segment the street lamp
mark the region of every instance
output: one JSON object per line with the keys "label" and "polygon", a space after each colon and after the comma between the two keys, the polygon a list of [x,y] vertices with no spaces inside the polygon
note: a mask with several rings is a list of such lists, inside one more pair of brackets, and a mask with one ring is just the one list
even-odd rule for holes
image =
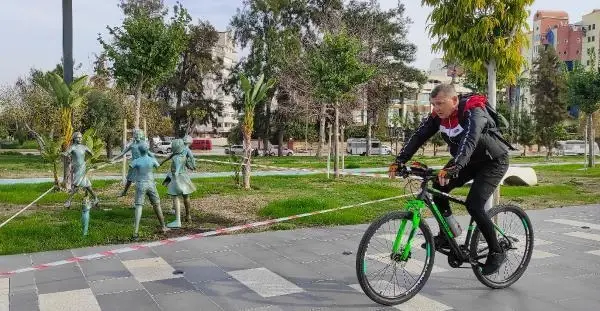
{"label": "street lamp", "polygon": [[73,80],[73,33],[72,4],[72,0],[62,0],[63,18],[63,73],[63,77],[66,83],[70,85]]}

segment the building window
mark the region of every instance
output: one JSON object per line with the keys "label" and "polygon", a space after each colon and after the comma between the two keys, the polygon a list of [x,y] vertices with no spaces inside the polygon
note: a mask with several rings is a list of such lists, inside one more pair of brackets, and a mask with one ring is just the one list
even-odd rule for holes
{"label": "building window", "polygon": [[591,37],[588,37],[588,42],[591,42]]}
{"label": "building window", "polygon": [[577,49],[576,54],[579,54],[579,50],[578,51]]}
{"label": "building window", "polygon": [[588,30],[591,30],[591,25],[588,25]]}
{"label": "building window", "polygon": [[581,38],[578,37],[577,40],[578,44],[581,40]]}
{"label": "building window", "polygon": [[587,64],[589,67],[590,64],[590,60],[587,60]]}
{"label": "building window", "polygon": [[567,51],[564,51],[564,55],[568,54],[567,53]]}
{"label": "building window", "polygon": [[595,24],[593,24],[592,27],[592,29],[596,30],[595,29]]}

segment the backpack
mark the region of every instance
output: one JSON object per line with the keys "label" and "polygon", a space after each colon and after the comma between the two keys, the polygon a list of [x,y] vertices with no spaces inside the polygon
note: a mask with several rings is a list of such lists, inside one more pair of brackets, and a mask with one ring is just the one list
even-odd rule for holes
{"label": "backpack", "polygon": [[[494,122],[494,126],[488,127],[486,130],[496,137],[511,150],[518,150],[502,137],[503,132],[509,128],[509,124],[507,120],[492,107],[487,100],[486,96],[485,109],[486,112]],[[478,95],[477,93],[459,94],[459,106],[458,104],[459,119],[462,120],[463,119],[463,115],[467,100],[474,95]]]}

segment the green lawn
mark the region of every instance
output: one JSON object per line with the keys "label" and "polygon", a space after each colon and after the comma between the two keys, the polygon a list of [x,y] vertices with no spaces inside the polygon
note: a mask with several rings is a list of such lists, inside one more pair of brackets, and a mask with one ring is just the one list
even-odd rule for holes
{"label": "green lawn", "polygon": [[[260,220],[281,217],[390,197],[404,193],[404,182],[400,180],[374,179],[359,177],[345,177],[337,182],[322,175],[305,176],[273,176],[252,178],[253,191],[246,191],[236,186],[231,178],[215,178],[194,180],[198,189],[192,198],[194,221],[183,229],[165,235],[156,231],[158,223],[148,203],[145,208],[140,230],[142,241],[161,239],[166,237],[198,232],[199,228],[213,228],[230,226]],[[91,211],[90,236],[81,238],[80,208],[81,194],[76,197],[72,209],[67,210],[62,206],[67,193],[54,192],[43,198],[40,202],[4,227],[0,229],[0,254],[10,254],[129,242],[133,227],[133,210],[129,209],[135,188],[130,189],[128,198],[115,198],[121,187],[117,181],[96,181],[94,186],[102,201],[100,208]],[[501,187],[502,202],[515,202],[528,209],[599,203],[600,181],[600,169],[579,170],[579,165],[536,167],[540,184],[533,187]],[[263,229],[288,229],[307,226],[340,225],[367,223],[388,211],[399,209],[405,200],[396,200],[325,214],[303,218]],[[0,221],[6,219],[49,188],[50,184],[0,186]],[[158,185],[167,222],[175,217],[167,213],[172,204],[166,193],[165,187]],[[464,187],[452,192],[458,195],[466,195],[469,187]],[[465,213],[464,209],[455,208],[456,213]]]}

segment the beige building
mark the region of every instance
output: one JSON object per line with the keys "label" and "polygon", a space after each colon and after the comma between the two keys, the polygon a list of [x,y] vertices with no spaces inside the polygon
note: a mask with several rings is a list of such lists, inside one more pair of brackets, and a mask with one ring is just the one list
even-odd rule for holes
{"label": "beige building", "polygon": [[[585,34],[583,38],[582,51],[582,56],[581,60],[583,65],[587,67],[592,66],[598,67],[600,64],[598,55],[600,50],[600,9],[596,9],[590,13],[583,16],[582,20],[582,24]],[[593,59],[592,55],[595,55],[595,64],[593,63]]]}

